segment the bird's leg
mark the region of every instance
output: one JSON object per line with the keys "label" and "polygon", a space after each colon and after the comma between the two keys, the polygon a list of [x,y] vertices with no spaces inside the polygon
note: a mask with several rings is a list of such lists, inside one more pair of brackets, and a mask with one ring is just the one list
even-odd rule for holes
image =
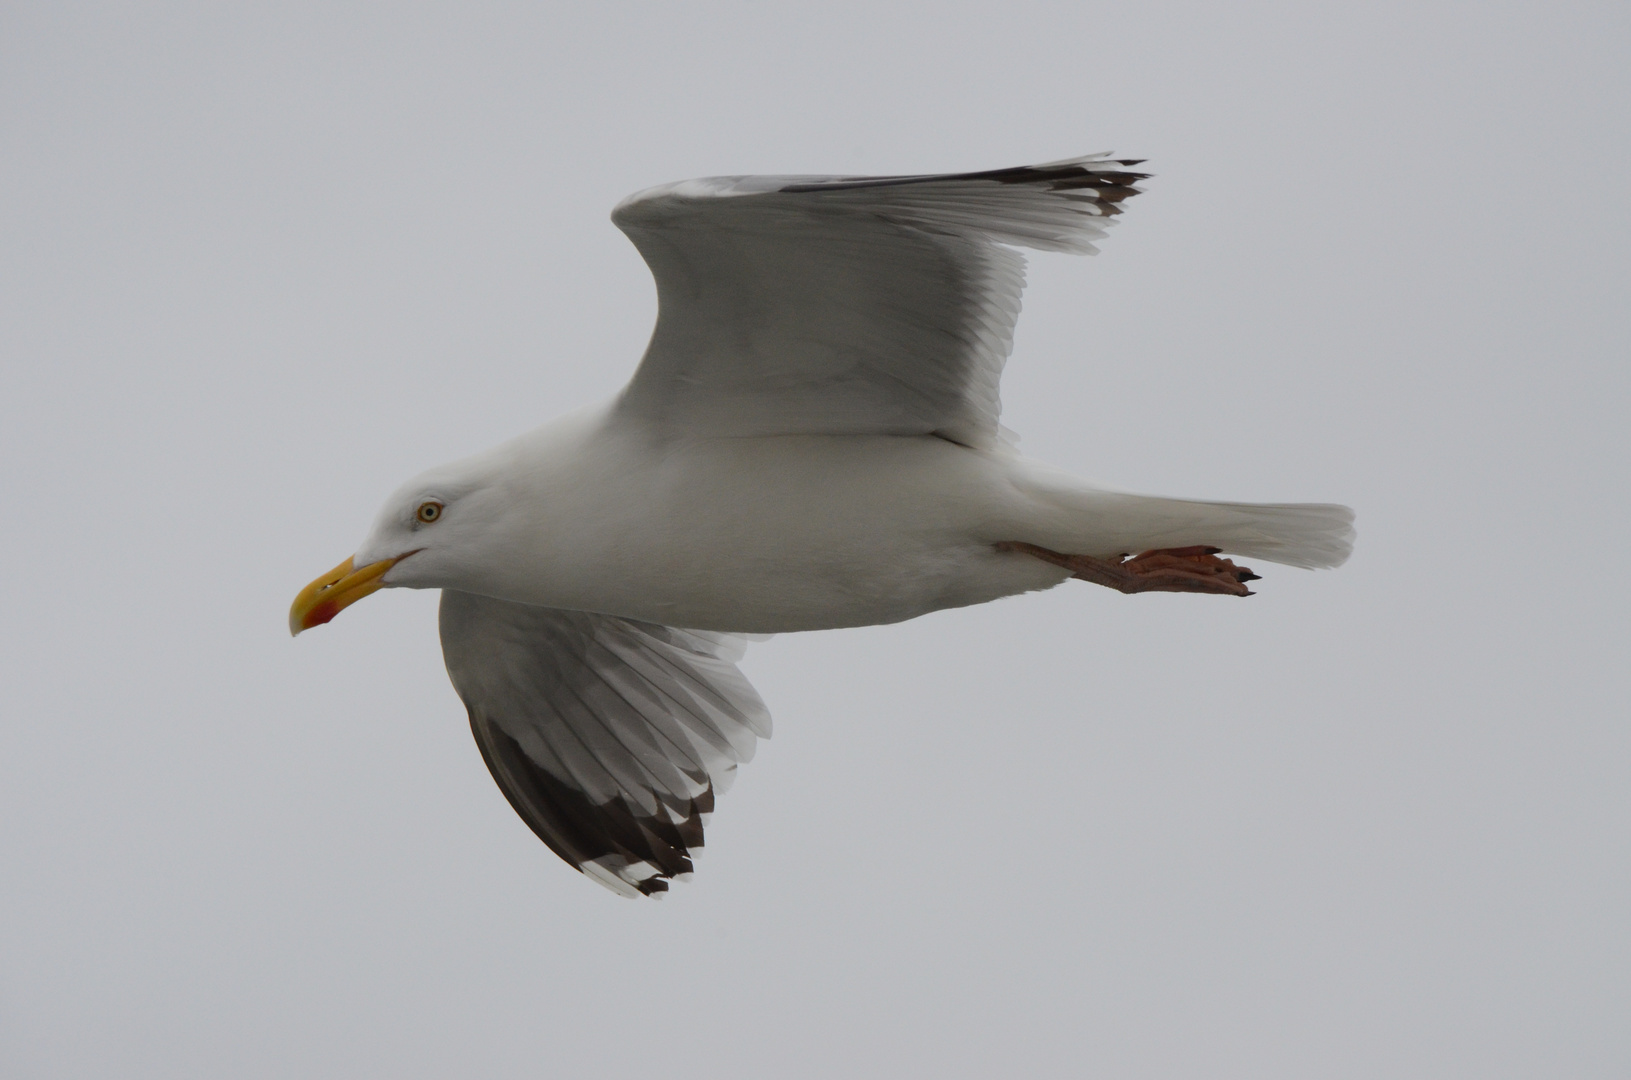
{"label": "bird's leg", "polygon": [[1064,554],[1024,542],[1006,541],[995,544],[998,550],[1027,554],[1070,570],[1073,576],[1129,594],[1150,591],[1168,591],[1224,594],[1240,596],[1253,595],[1244,583],[1259,578],[1251,570],[1217,557],[1221,549],[1205,546],[1149,550],[1131,558],[1104,559],[1086,555]]}

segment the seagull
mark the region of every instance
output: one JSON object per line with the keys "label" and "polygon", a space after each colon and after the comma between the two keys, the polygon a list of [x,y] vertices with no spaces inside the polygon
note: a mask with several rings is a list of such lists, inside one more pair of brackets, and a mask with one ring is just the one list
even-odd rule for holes
{"label": "seagull", "polygon": [[611,215],[648,264],[659,292],[656,328],[631,382],[611,401],[570,413],[484,453],[425,472],[390,495],[355,555],[301,590],[289,614],[296,635],[383,587],[441,589],[439,624],[446,667],[488,768],[520,818],[566,863],[622,896],[658,896],[691,874],[715,800],[771,730],[769,711],[736,665],[753,636],[890,623],[1082,579],[1129,594],[1158,591],[1245,596],[1255,575],[1226,554],[1298,567],[1338,567],[1351,552],[1353,512],[1342,505],[1189,501],[1104,490],[1021,454],[1000,422],[999,378],[1010,352],[1024,281],[1024,249],[1089,254],[1149,174],[1131,171],[1143,162],[1097,154],[1045,164],[973,173],[899,176],[733,176],[683,181],[632,194]]}

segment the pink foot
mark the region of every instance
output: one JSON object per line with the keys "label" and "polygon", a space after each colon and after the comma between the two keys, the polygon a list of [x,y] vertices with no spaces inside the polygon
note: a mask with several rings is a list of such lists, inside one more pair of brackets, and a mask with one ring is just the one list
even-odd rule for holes
{"label": "pink foot", "polygon": [[1149,550],[1134,557],[1112,560],[1083,555],[1063,554],[1023,542],[1011,541],[996,544],[997,549],[1028,554],[1070,570],[1075,577],[1131,594],[1148,591],[1167,591],[1224,594],[1240,596],[1253,595],[1244,583],[1259,578],[1251,570],[1217,557],[1221,549],[1205,546]]}

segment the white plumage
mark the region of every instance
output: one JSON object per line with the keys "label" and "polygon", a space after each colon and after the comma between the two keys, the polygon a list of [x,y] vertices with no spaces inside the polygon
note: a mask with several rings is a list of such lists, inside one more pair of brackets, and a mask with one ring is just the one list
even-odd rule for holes
{"label": "white plumage", "polygon": [[[1211,555],[1212,549],[1302,567],[1338,566],[1350,551],[1352,513],[1342,506],[1217,503],[1138,496],[1098,489],[1018,454],[1001,435],[998,387],[1019,309],[1025,262],[1013,246],[1089,253],[1142,177],[1128,162],[1097,155],[1047,165],[944,177],[723,177],[657,187],[626,199],[612,215],[650,264],[660,295],[657,327],[639,370],[617,400],[569,415],[480,456],[425,473],[390,498],[356,556],[303,591],[290,617],[297,633],[382,585],[443,589],[443,654],[488,765],[517,812],[565,860],[619,893],[654,893],[688,871],[716,794],[769,728],[768,712],[735,667],[738,635],[886,623],[1057,584],[1073,574],[1133,592],[1152,588],[1244,594],[1249,573]],[[1126,553],[1165,552],[1123,564]]]}

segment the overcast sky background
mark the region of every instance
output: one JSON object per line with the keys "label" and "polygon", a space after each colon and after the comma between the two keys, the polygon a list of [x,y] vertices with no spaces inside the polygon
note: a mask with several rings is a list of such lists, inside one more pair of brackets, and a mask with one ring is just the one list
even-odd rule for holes
{"label": "overcast sky background", "polygon": [[[1295,3],[111,4],[11,2],[0,6],[0,587],[0,1072],[9,1078],[1100,1076],[1242,1078],[1623,1077],[1631,1066],[1631,634],[1631,363],[1631,8],[1623,3]],[[408,476],[616,391],[640,356],[655,310],[649,275],[606,215],[626,192],[686,176],[751,172],[902,172],[1003,167],[1101,150],[1147,158],[1154,174],[1096,260],[1034,255],[1004,415],[1031,454],[1127,490],[1225,499],[1346,501],[1359,511],[1357,554],[1335,573],[1264,567],[1256,599],[1118,595],[1082,584],[886,628],[785,636],[751,650],[744,666],[776,713],[776,734],[721,802],[696,879],[660,903],[623,901],[572,872],[531,835],[489,779],[441,666],[432,593],[384,592],[295,642],[284,623],[295,590],[352,552],[385,495]]]}

